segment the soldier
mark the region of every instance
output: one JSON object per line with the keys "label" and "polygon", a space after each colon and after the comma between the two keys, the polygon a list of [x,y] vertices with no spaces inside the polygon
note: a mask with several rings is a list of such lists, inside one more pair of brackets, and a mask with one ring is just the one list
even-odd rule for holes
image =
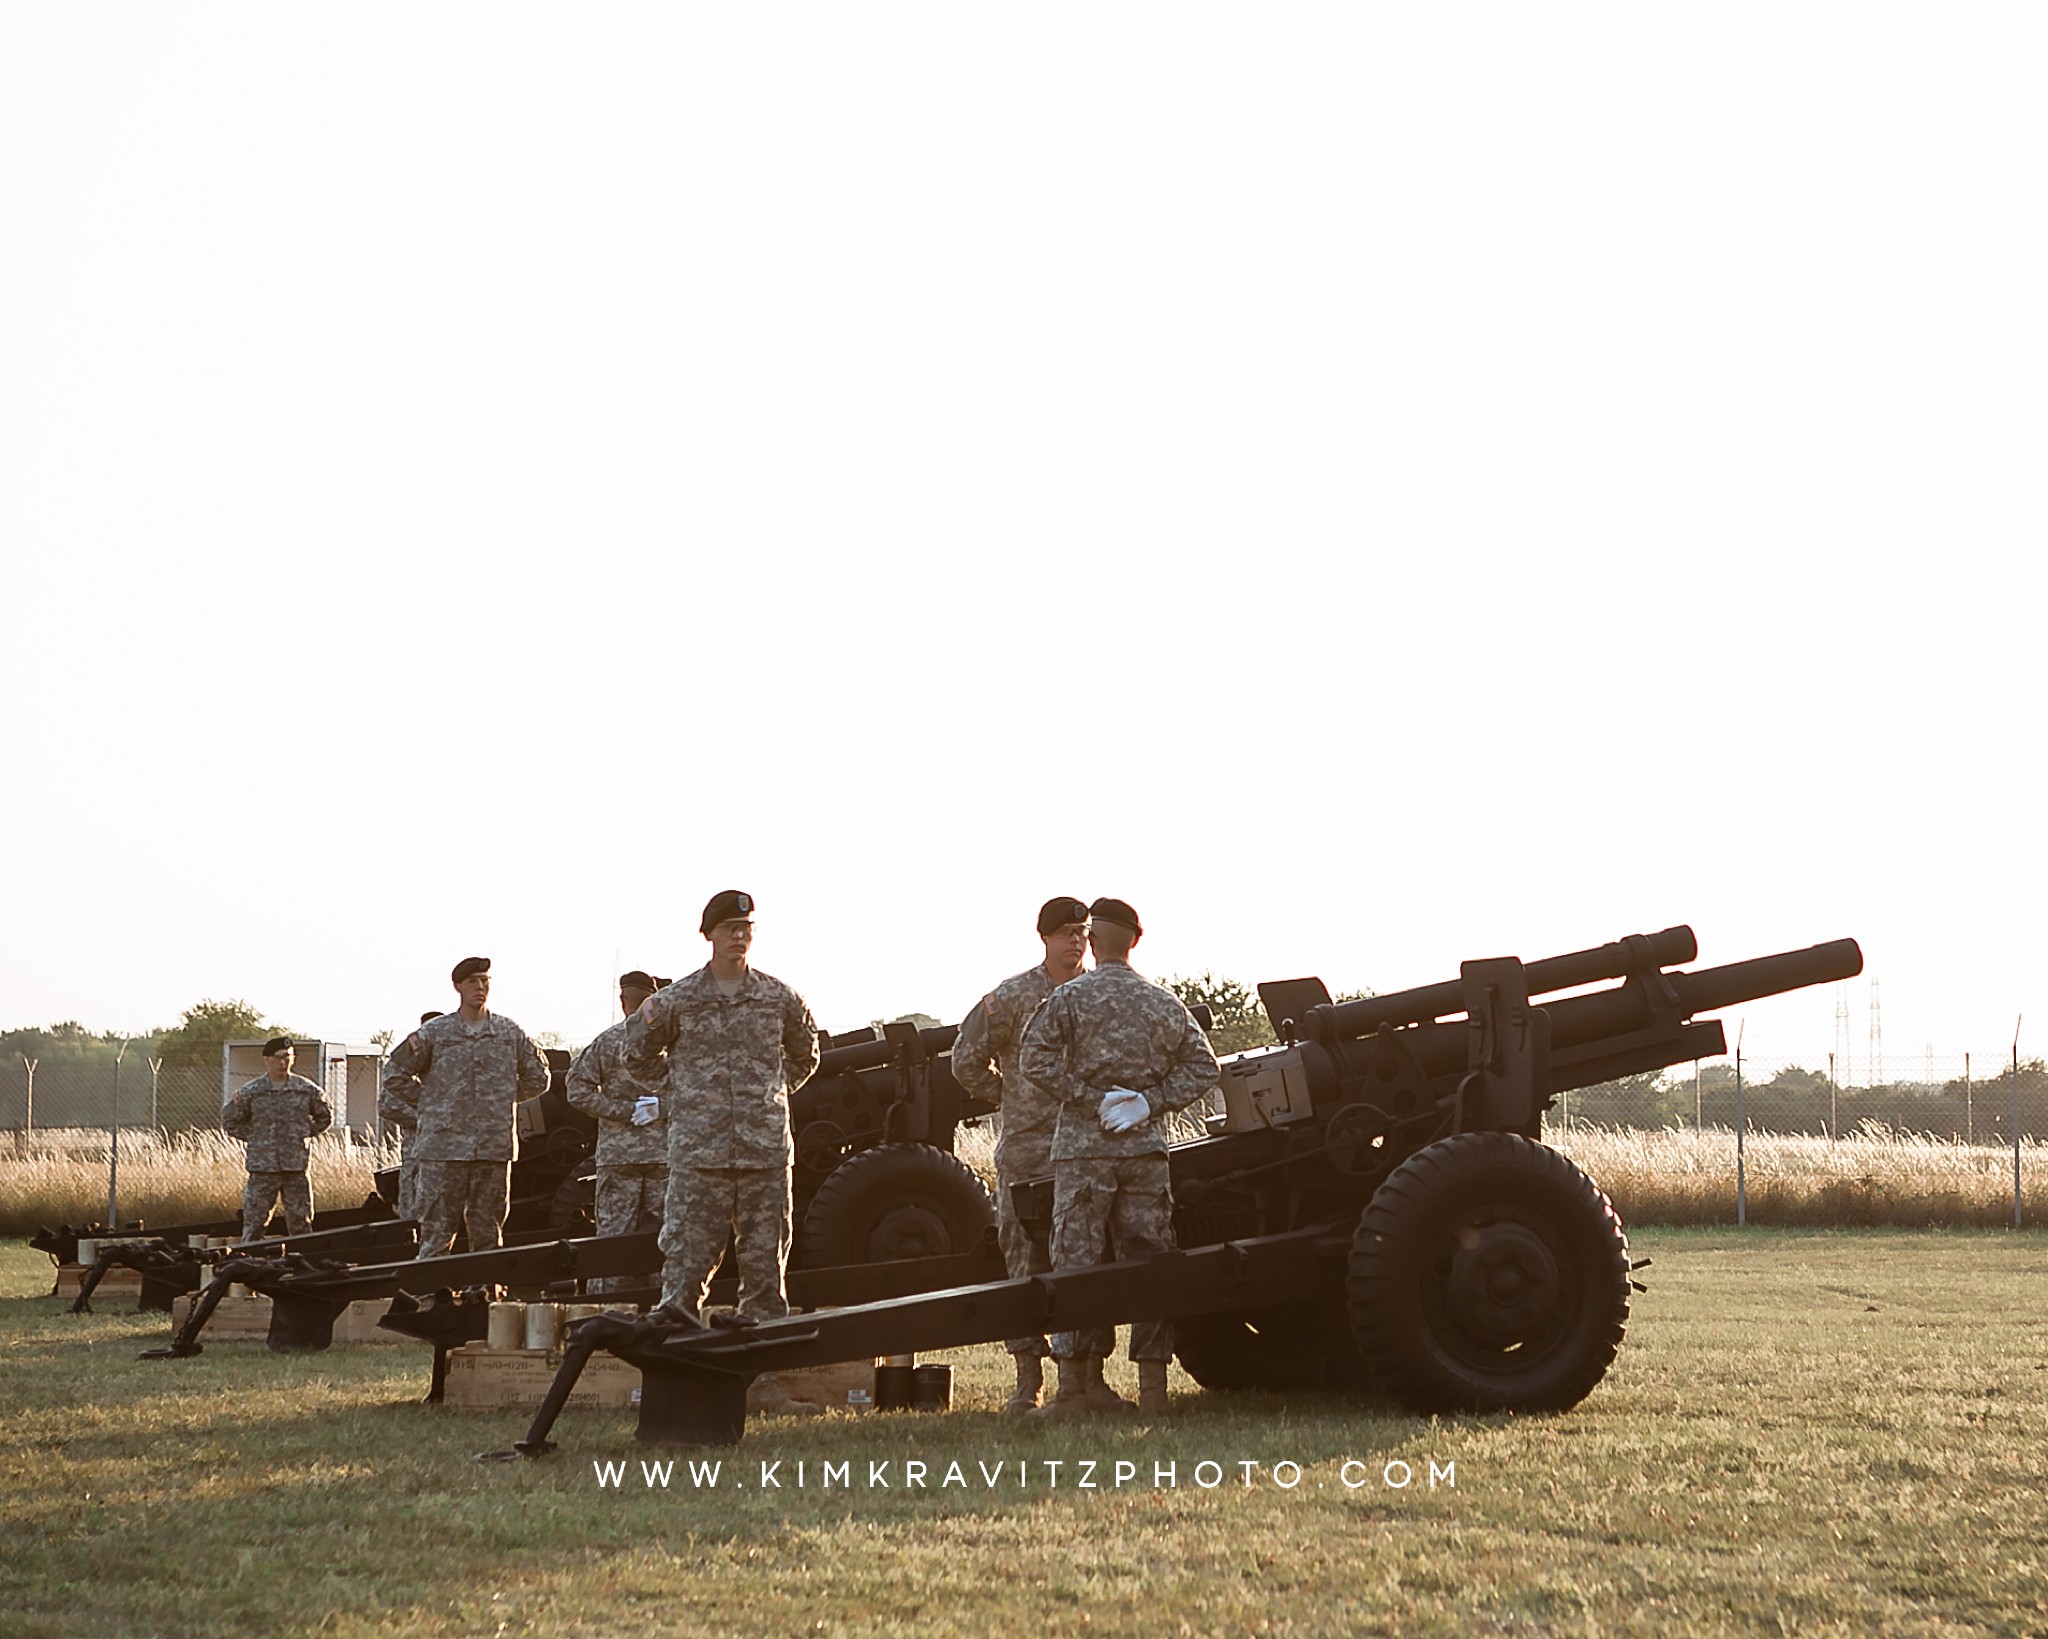
{"label": "soldier", "polygon": [[[660,1230],[668,1172],[668,1136],[659,1096],[667,1065],[659,1064],[657,1074],[644,1083],[632,1077],[621,1062],[628,1018],[667,982],[635,969],[618,980],[622,1019],[599,1034],[576,1057],[567,1075],[566,1094],[572,1105],[597,1119],[596,1233],[608,1236]],[[592,1291],[609,1292],[623,1282],[621,1278],[607,1277],[592,1283]]]}
{"label": "soldier", "polygon": [[786,1315],[784,1275],[791,1240],[793,1151],[788,1100],[818,1067],[820,1045],[809,1008],[791,987],[749,966],[755,902],[745,893],[729,890],[715,895],[704,908],[699,929],[712,947],[707,966],[656,992],[626,1021],[624,1058],[628,1075],[650,1082],[660,1075],[660,1054],[667,1050],[665,1094],[670,1169],[660,1243],[664,1255],[661,1309],[701,1321],[704,1299],[729,1235],[735,1239],[741,1321]]}
{"label": "soldier", "polygon": [[[1172,1249],[1170,1177],[1163,1117],[1212,1093],[1220,1079],[1216,1058],[1200,1028],[1175,995],[1135,973],[1127,958],[1143,932],[1137,913],[1124,901],[1102,897],[1090,905],[1090,941],[1096,968],[1054,990],[1027,1027],[1018,1070],[1061,1103],[1053,1149],[1055,1193],[1052,1257],[1056,1271],[1100,1263],[1106,1232],[1119,1258]],[[1132,1324],[1129,1355],[1139,1364],[1139,1411],[1156,1416],[1166,1411],[1166,1373],[1172,1350],[1170,1326],[1156,1321]],[[1038,1415],[1064,1418],[1095,1410],[1086,1395],[1088,1339],[1085,1333],[1054,1333],[1051,1346],[1059,1368],[1058,1394]]]}
{"label": "soldier", "polygon": [[[418,1076],[407,1077],[404,1087],[395,1093],[381,1090],[378,1108],[381,1119],[398,1133],[400,1142],[400,1161],[397,1191],[397,1213],[401,1220],[417,1221],[417,1174],[416,1113]],[[419,1023],[423,1025],[442,1016],[441,1012],[430,1010],[420,1014]]]}
{"label": "soldier", "polygon": [[466,1224],[471,1251],[499,1247],[509,1206],[511,1161],[518,1155],[514,1104],[547,1091],[550,1077],[545,1058],[515,1021],[489,1012],[490,961],[473,956],[457,964],[450,977],[461,1001],[458,1010],[425,1023],[388,1058],[381,1087],[385,1099],[414,1110],[418,1164],[416,1195],[420,1259],[444,1256]]}
{"label": "soldier", "polygon": [[305,1234],[315,1215],[307,1172],[309,1139],[330,1128],[333,1112],[318,1084],[294,1073],[295,1051],[291,1038],[279,1036],[266,1041],[262,1054],[267,1073],[244,1084],[226,1104],[221,1115],[224,1132],[246,1141],[248,1174],[243,1201],[243,1241],[255,1240],[264,1227],[274,1202],[282,1202],[288,1235]]}
{"label": "soldier", "polygon": [[[1018,1071],[1017,1056],[1028,1020],[1055,987],[1082,974],[1088,939],[1088,907],[1070,896],[1048,900],[1038,913],[1036,929],[1045,950],[1044,961],[1002,982],[973,1007],[960,1027],[951,1057],[952,1074],[968,1094],[1001,1104],[1000,1127],[995,1153],[999,1239],[1009,1276],[1019,1279],[1051,1268],[1017,1216],[1011,1192],[1015,1182],[1052,1175],[1052,1146],[1060,1105]],[[1008,1340],[1017,1379],[1005,1413],[1022,1414],[1039,1405],[1047,1340],[1043,1335]],[[1091,1347],[1082,1355],[1095,1372],[1087,1390],[1101,1405],[1130,1407],[1100,1380],[1101,1358],[1113,1345],[1113,1333],[1090,1334]]]}

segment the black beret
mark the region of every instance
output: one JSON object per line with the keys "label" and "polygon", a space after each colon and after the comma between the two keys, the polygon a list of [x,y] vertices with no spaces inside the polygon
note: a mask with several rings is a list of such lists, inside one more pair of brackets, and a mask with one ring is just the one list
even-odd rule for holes
{"label": "black beret", "polygon": [[1119,899],[1104,897],[1096,900],[1089,908],[1089,915],[1092,920],[1110,921],[1125,925],[1141,936],[1143,930],[1138,914],[1128,903]]}
{"label": "black beret", "polygon": [[659,981],[655,980],[642,970],[633,970],[620,976],[618,982],[619,989],[638,989],[651,992],[663,988]]}
{"label": "black beret", "polygon": [[1037,918],[1037,932],[1042,937],[1049,935],[1065,925],[1088,921],[1090,911],[1085,903],[1071,897],[1056,897],[1043,904]]}
{"label": "black beret", "polygon": [[750,917],[756,906],[750,895],[737,890],[725,890],[715,895],[705,906],[700,923],[700,932],[707,934],[719,923],[727,920]]}
{"label": "black beret", "polygon": [[425,1011],[420,1016],[419,1023],[423,1024],[443,1016],[442,1012],[438,1011]]}
{"label": "black beret", "polygon": [[265,1041],[262,1054],[267,1057],[294,1050],[295,1044],[291,1037],[278,1036]]}
{"label": "black beret", "polygon": [[480,975],[488,975],[491,967],[490,959],[473,956],[462,960],[456,964],[451,973],[451,981],[458,983],[470,977]]}

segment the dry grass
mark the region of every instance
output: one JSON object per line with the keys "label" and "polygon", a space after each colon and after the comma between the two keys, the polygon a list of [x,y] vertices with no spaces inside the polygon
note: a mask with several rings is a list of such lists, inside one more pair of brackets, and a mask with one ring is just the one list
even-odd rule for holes
{"label": "dry grass", "polygon": [[[1749,1222],[1781,1226],[2009,1227],[2013,1208],[2013,1151],[1867,1125],[1839,1142],[1817,1137],[1749,1134],[1744,1143],[1744,1182]],[[1625,1224],[1718,1225],[1736,1222],[1736,1153],[1734,1132],[1724,1128],[1650,1130],[1576,1125],[1544,1135],[1605,1188]],[[2048,1221],[2048,1145],[2035,1141],[2022,1144],[2022,1206],[2029,1225]]]}
{"label": "dry grass", "polygon": [[[2000,1227],[2012,1223],[2012,1154],[2010,1150],[1867,1126],[1843,1140],[1751,1134],[1744,1145],[1748,1217],[1755,1223],[1789,1226]],[[1631,1129],[1576,1125],[1545,1134],[1603,1186],[1629,1224],[1715,1225],[1735,1222],[1735,1140],[1728,1129]],[[121,1148],[119,1197],[123,1220],[167,1225],[230,1216],[237,1210],[245,1174],[243,1145],[220,1133],[124,1136]],[[105,1212],[108,1148],[104,1134],[76,1128],[38,1133],[28,1151],[0,1149],[0,1235],[27,1235],[40,1225],[97,1223]],[[316,1203],[354,1205],[371,1193],[376,1168],[396,1164],[396,1150],[352,1144],[331,1132],[313,1143],[310,1168]],[[2048,1222],[2048,1144],[2029,1142],[2022,1146],[2023,1204],[2029,1224]],[[992,1184],[994,1132],[985,1126],[959,1130],[956,1151]]]}
{"label": "dry grass", "polygon": [[[156,1225],[201,1222],[237,1215],[246,1173],[246,1146],[220,1132],[186,1132],[169,1136],[147,1132],[123,1135],[118,1161],[118,1203],[121,1220]],[[0,1236],[29,1234],[43,1225],[96,1224],[105,1216],[108,1191],[109,1148],[105,1134],[78,1129],[56,1129],[35,1135],[29,1147],[0,1152]],[[331,1131],[312,1141],[308,1169],[316,1206],[355,1206],[372,1193],[374,1171],[397,1162],[396,1146],[367,1146]]]}

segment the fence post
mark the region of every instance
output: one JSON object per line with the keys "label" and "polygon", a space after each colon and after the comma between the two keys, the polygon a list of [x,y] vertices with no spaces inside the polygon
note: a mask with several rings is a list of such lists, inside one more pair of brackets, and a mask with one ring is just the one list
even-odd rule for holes
{"label": "fence post", "polygon": [[33,1135],[33,1104],[35,1071],[40,1059],[21,1055],[25,1067],[26,1085],[25,1121],[23,1139],[23,1148],[24,1154]]}
{"label": "fence post", "polygon": [[1829,1131],[1831,1142],[1839,1142],[1839,1131],[1836,1080],[1836,1056],[1832,1051],[1829,1056],[1830,1112]]}
{"label": "fence post", "polygon": [[1744,1116],[1742,1062],[1742,1042],[1746,1021],[1738,1024],[1738,1042],[1735,1055],[1735,1105],[1738,1227],[1746,1226],[1746,1192],[1744,1146]]}
{"label": "fence post", "polygon": [[2012,1059],[2013,1081],[2013,1166],[2014,1200],[2014,1228],[2022,1228],[2021,1132],[2021,1117],[2018,1042],[2023,1015],[2017,1016]]}
{"label": "fence post", "polygon": [[109,1181],[106,1229],[110,1235],[117,1233],[119,1228],[117,1182],[118,1175],[119,1113],[119,1099],[121,1067],[129,1041],[123,1041],[118,1050],[115,1066],[110,1131]]}

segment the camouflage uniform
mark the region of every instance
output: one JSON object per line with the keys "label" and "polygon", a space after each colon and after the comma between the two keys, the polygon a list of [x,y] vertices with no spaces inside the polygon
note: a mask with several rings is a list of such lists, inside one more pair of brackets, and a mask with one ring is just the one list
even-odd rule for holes
{"label": "camouflage uniform", "polygon": [[418,1207],[417,1105],[419,1086],[418,1075],[406,1075],[400,1086],[393,1088],[388,1079],[391,1059],[387,1057],[385,1071],[386,1080],[380,1084],[378,1111],[382,1122],[398,1133],[400,1146],[399,1176],[397,1190],[397,1214],[400,1219],[417,1221]]}
{"label": "camouflage uniform", "polygon": [[[630,1075],[622,1064],[627,1021],[621,1020],[596,1036],[573,1061],[567,1076],[566,1095],[572,1106],[597,1119],[600,1128],[596,1148],[596,1231],[605,1236],[658,1231],[662,1226],[668,1171],[668,1141],[665,1117],[637,1127],[630,1122],[637,1098],[661,1093],[661,1075],[643,1083]],[[623,1276],[592,1281],[591,1290],[606,1293],[628,1283]]]}
{"label": "camouflage uniform", "polygon": [[[1060,1104],[1021,1074],[1016,1061],[1027,1023],[1056,985],[1043,962],[1002,982],[972,1009],[960,1027],[951,1055],[951,1071],[965,1092],[1001,1105],[999,1134],[995,1150],[999,1241],[1008,1273],[1013,1279],[1046,1272],[1050,1267],[1016,1213],[1010,1190],[1016,1182],[1053,1175],[1052,1148]],[[1010,1354],[1043,1358],[1049,1351],[1043,1335],[1007,1340]],[[1113,1333],[1090,1334],[1090,1353],[1107,1354],[1113,1346]]]}
{"label": "camouflage uniform", "polygon": [[653,995],[626,1023],[624,1057],[627,1074],[650,1083],[661,1075],[660,1053],[668,1052],[664,1100],[668,1129],[669,1177],[660,1243],[663,1253],[662,1304],[698,1314],[730,1233],[736,1237],[741,1313],[753,1319],[787,1314],[783,1279],[791,1238],[792,1145],[788,1099],[815,1072],[819,1059],[818,1035],[809,1009],[793,988],[750,968],[731,997],[722,994],[708,964]]}
{"label": "camouflage uniform", "polygon": [[245,1083],[222,1109],[222,1127],[227,1134],[247,1142],[248,1177],[243,1198],[243,1240],[254,1240],[265,1225],[273,1203],[281,1200],[288,1234],[303,1234],[310,1226],[314,1212],[307,1172],[308,1139],[328,1129],[334,1115],[320,1086],[305,1077],[293,1073],[280,1085],[265,1075]]}
{"label": "camouflage uniform", "polygon": [[419,1258],[444,1256],[466,1222],[471,1250],[499,1247],[509,1204],[510,1166],[518,1151],[514,1104],[547,1091],[550,1077],[545,1057],[513,1020],[489,1012],[472,1026],[452,1012],[420,1026],[386,1061],[379,1108],[411,1106],[416,1130],[411,1147],[418,1157]]}
{"label": "camouflage uniform", "polygon": [[[1106,1232],[1119,1258],[1173,1249],[1172,1207],[1162,1114],[1189,1106],[1215,1090],[1220,1078],[1215,1056],[1200,1028],[1178,999],[1122,962],[1100,962],[1093,971],[1057,988],[1030,1022],[1019,1057],[1019,1070],[1061,1102],[1053,1148],[1055,1199],[1052,1257],[1056,1270],[1099,1264]],[[1116,1085],[1145,1093],[1152,1117],[1126,1133],[1109,1133],[1099,1123],[1103,1096]],[[1139,1322],[1132,1325],[1130,1355],[1133,1360],[1166,1362],[1172,1355],[1171,1328],[1164,1322]],[[1054,1356],[1068,1360],[1092,1352],[1084,1334],[1062,1332],[1052,1337]]]}

